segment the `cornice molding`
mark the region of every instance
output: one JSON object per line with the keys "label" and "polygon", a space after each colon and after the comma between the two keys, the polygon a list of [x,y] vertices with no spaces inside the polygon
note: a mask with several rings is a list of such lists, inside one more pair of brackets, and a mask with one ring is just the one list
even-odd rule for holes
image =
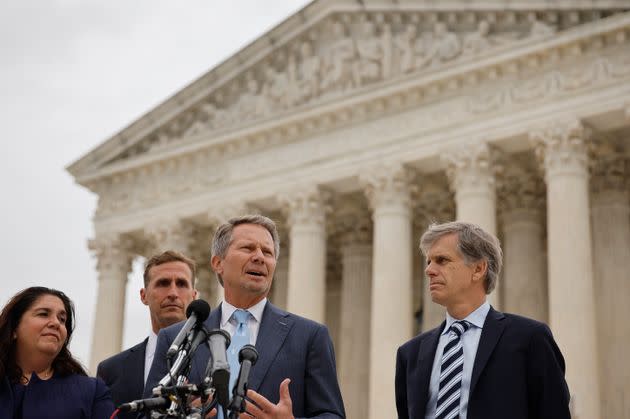
{"label": "cornice molding", "polygon": [[[326,120],[333,123],[330,127],[354,121],[356,114],[362,115],[375,108],[397,111],[417,104],[427,98],[434,100],[438,97],[448,95],[463,87],[478,85],[506,74],[517,74],[523,70],[542,67],[545,63],[585,53],[594,48],[599,50],[612,44],[627,42],[630,20],[630,14],[626,13],[597,21],[573,30],[569,29],[550,38],[528,37],[504,47],[499,46],[491,56],[459,54],[452,64],[437,67],[439,72],[429,69],[424,76],[415,74],[383,80],[353,89],[351,94],[343,92],[345,99],[323,97],[294,111],[284,112],[281,118],[277,115],[267,121],[261,120],[252,120],[248,127],[219,129],[210,136],[208,132],[183,138],[173,147],[157,147],[151,154],[95,170],[88,167],[110,160],[126,148],[137,146],[143,151],[147,145],[138,144],[141,138],[145,138],[159,126],[166,126],[167,121],[179,115],[181,121],[172,120],[175,125],[185,125],[184,119],[194,119],[194,114],[186,110],[200,105],[200,100],[218,92],[222,86],[198,86],[197,92],[204,91],[203,95],[198,94],[194,101],[174,100],[170,117],[161,119],[148,115],[136,123],[153,127],[130,135],[133,125],[99,148],[107,148],[107,144],[118,142],[118,146],[109,146],[119,151],[110,153],[108,158],[103,150],[95,150],[68,168],[82,185],[91,179],[170,157],[174,154],[187,153],[208,147],[227,148],[232,141],[244,141],[254,144],[268,145],[294,133],[302,135],[310,129],[326,127]],[[245,85],[254,79],[252,69],[259,61],[242,61],[242,70],[239,77],[231,79],[231,83]],[[287,46],[291,42],[310,42],[308,37],[304,38],[293,34],[294,38],[287,39],[284,43],[276,42],[273,48],[268,51],[266,59],[283,48],[294,51],[296,47]],[[428,23],[432,18],[434,31],[443,21],[450,22],[447,14],[436,13],[434,18],[426,17]],[[522,18],[517,12],[515,23],[523,19],[533,25],[536,14],[524,13]],[[473,25],[478,24],[478,16],[471,19]],[[578,12],[578,17],[573,19],[579,24],[582,18]],[[305,25],[304,34],[313,28]],[[553,21],[553,13],[544,19]],[[322,114],[321,107],[331,110]],[[360,109],[355,111],[357,102],[361,104]],[[446,25],[447,33],[454,33]],[[500,14],[501,19],[507,19],[504,14]],[[451,23],[453,28],[459,23]],[[411,90],[409,94],[402,93]]]}

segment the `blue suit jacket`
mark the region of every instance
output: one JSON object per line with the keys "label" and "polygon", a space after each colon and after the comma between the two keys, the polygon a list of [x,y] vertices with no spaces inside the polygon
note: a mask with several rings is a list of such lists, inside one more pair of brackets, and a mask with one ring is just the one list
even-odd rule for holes
{"label": "blue suit jacket", "polygon": [[[142,398],[144,386],[144,369],[146,348],[148,340],[147,337],[144,341],[130,348],[99,363],[97,370],[97,376],[101,378],[110,389],[115,406]],[[132,419],[137,417],[136,413],[118,413],[118,418],[123,419]]]}
{"label": "blue suit jacket", "polygon": [[[337,378],[333,345],[326,327],[315,322],[284,311],[267,302],[262,317],[256,344],[260,356],[250,372],[249,387],[261,394],[273,403],[279,403],[279,384],[286,378],[290,378],[291,382],[289,387],[293,405],[293,413],[296,418],[346,418]],[[154,358],[145,389],[145,397],[150,397],[152,388],[167,374],[166,353],[168,348],[183,324],[183,322],[161,330],[159,334]],[[196,350],[188,380],[193,383],[201,383],[209,357],[209,346],[205,343]],[[211,330],[220,328],[221,306],[212,311],[204,326]]]}
{"label": "blue suit jacket", "polygon": [[[564,377],[565,369],[564,359],[552,336],[551,332],[545,324],[519,316],[498,312],[491,308],[485,321],[476,355],[472,373],[467,418],[472,419],[569,419],[569,391]],[[441,326],[418,336],[400,347],[397,354],[395,388],[398,416],[402,419],[424,419],[427,405],[431,371],[441,332],[445,325],[445,321]]]}
{"label": "blue suit jacket", "polygon": [[[22,419],[108,419],[113,412],[114,408],[109,391],[101,379],[75,374],[61,377],[56,374],[48,380],[41,380],[34,375],[25,391],[22,406]],[[11,384],[6,377],[1,377],[0,382],[0,419],[13,419],[14,408],[14,396]]]}

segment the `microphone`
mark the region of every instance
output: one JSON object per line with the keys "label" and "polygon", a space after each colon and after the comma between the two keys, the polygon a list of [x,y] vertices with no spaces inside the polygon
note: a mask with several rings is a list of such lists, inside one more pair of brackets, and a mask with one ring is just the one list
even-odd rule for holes
{"label": "microphone", "polygon": [[245,412],[245,397],[248,387],[248,380],[251,369],[251,367],[255,365],[258,357],[258,353],[254,346],[246,343],[239,351],[239,363],[241,364],[239,374],[234,388],[232,401],[230,407],[231,413],[230,418],[238,418],[239,413]]}
{"label": "microphone", "polygon": [[169,348],[167,352],[167,357],[172,358],[178,351],[184,340],[193,328],[199,323],[203,323],[208,318],[210,311],[210,306],[206,301],[198,299],[191,302],[186,310],[186,314],[188,318]]}
{"label": "microphone", "polygon": [[152,398],[136,400],[128,403],[121,404],[118,408],[121,412],[136,412],[142,410],[148,410],[160,408],[163,408],[169,405],[171,402],[168,398],[162,397],[156,397]]}
{"label": "microphone", "polygon": [[177,381],[180,375],[188,375],[191,366],[191,362],[194,354],[200,344],[205,341],[208,335],[207,329],[203,326],[195,329],[191,332],[191,339],[177,352],[177,356],[170,370],[164,378],[159,382],[159,386],[167,386],[174,379]]}
{"label": "microphone", "polygon": [[215,389],[215,396],[218,402],[224,407],[228,405],[229,401],[229,379],[230,373],[229,364],[227,358],[227,350],[231,341],[229,333],[220,329],[216,329],[209,332],[208,343],[210,352],[210,356],[206,371],[206,376],[210,376],[212,380],[212,385]]}

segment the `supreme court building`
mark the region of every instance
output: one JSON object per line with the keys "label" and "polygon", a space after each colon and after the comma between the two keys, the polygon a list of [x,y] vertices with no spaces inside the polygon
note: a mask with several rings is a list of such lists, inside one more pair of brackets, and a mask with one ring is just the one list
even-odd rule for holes
{"label": "supreme court building", "polygon": [[270,300],[276,305],[328,325],[335,344],[340,382],[349,419],[384,418],[395,411],[393,382],[396,348],[420,331],[439,325],[445,312],[429,298],[417,239],[430,222],[458,219],[474,222],[500,237],[505,253],[505,269],[490,302],[497,308],[548,322],[566,359],[574,416],[579,419],[630,418],[630,229],[630,0],[439,0],[315,0],[68,167],[77,182],[98,195],[94,238],[88,242],[96,257],[99,281],[91,365],[121,350],[126,282],[133,258],[173,247],[199,261],[198,289],[214,308],[222,298],[222,289],[208,269],[210,240],[217,225],[233,216],[256,211],[272,217],[280,226],[282,247]]}

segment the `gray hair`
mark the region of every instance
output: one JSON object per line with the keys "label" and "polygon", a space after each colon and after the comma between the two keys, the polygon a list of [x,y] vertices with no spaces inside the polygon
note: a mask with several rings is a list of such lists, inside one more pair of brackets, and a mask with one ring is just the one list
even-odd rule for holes
{"label": "gray hair", "polygon": [[[211,257],[218,256],[221,258],[225,257],[230,244],[232,240],[232,234],[235,227],[242,224],[252,224],[259,225],[268,230],[271,235],[274,245],[274,256],[277,261],[280,251],[280,241],[278,232],[274,221],[267,217],[259,214],[249,214],[232,218],[218,227],[213,238],[211,248]],[[217,274],[219,282],[223,287],[223,279]]]}
{"label": "gray hair", "polygon": [[440,224],[434,223],[430,225],[420,239],[420,249],[425,256],[435,242],[446,235],[457,234],[458,238],[458,250],[467,264],[481,260],[485,260],[488,266],[484,284],[485,286],[486,294],[490,294],[495,288],[502,266],[502,250],[499,240],[493,235],[487,232],[475,224],[457,221]]}

